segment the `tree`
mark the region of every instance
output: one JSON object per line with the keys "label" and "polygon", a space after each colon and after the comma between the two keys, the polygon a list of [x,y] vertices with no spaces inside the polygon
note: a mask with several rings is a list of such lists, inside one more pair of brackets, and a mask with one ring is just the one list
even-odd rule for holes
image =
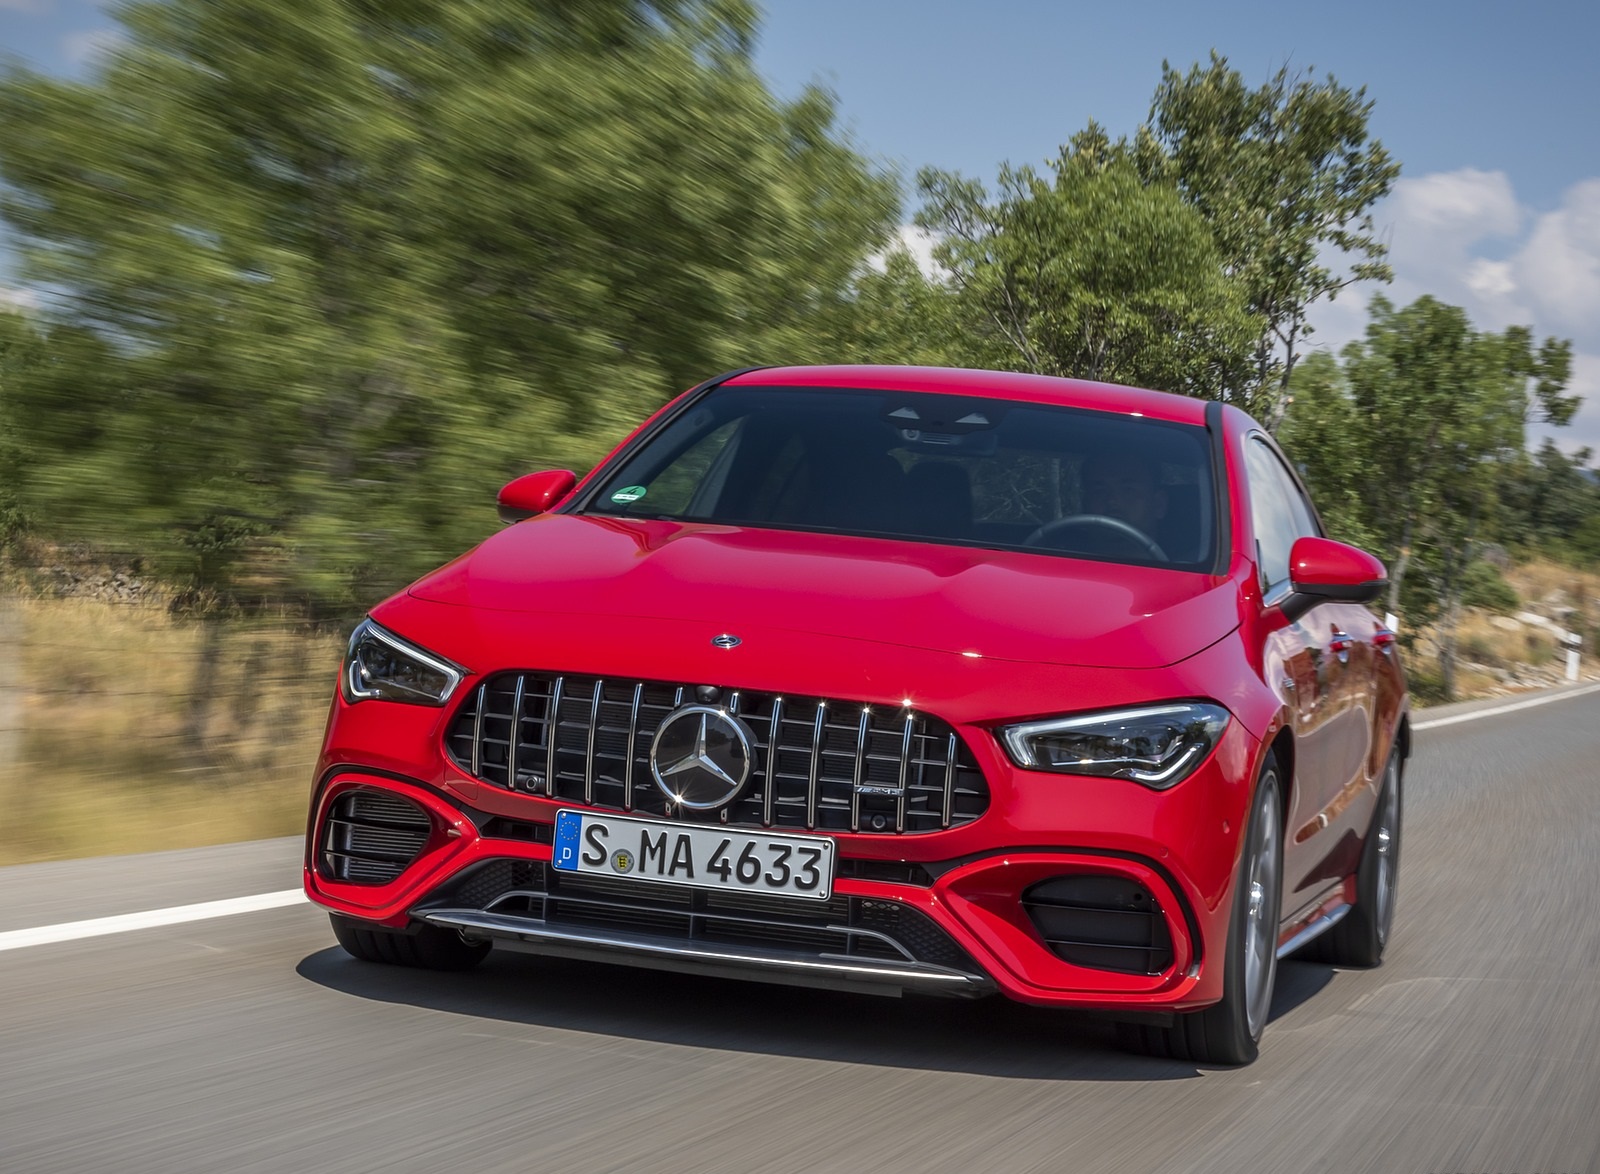
{"label": "tree", "polygon": [[1594,556],[1574,542],[1587,520],[1600,512],[1600,487],[1588,467],[1595,453],[1586,447],[1567,455],[1547,437],[1536,452],[1525,454],[1508,472],[1501,496],[1505,515],[1505,541],[1522,549],[1569,559],[1587,559]]}
{"label": "tree", "polygon": [[1454,692],[1454,636],[1466,571],[1500,522],[1501,489],[1524,457],[1526,427],[1533,422],[1564,426],[1576,410],[1578,398],[1563,394],[1570,377],[1570,343],[1550,338],[1536,348],[1530,330],[1515,326],[1499,334],[1475,331],[1464,311],[1427,296],[1400,310],[1377,296],[1364,338],[1347,346],[1341,371],[1320,360],[1295,385],[1309,394],[1297,397],[1284,426],[1284,443],[1291,457],[1307,464],[1312,484],[1352,514],[1389,564],[1389,610],[1407,616],[1409,628],[1438,618],[1445,693]]}
{"label": "tree", "polygon": [[1145,183],[1126,145],[1111,146],[1094,126],[1063,149],[1048,180],[1029,168],[1002,167],[999,195],[992,202],[981,183],[931,169],[918,176],[925,203],[916,222],[939,239],[935,251],[975,332],[973,348],[980,360],[1033,372],[1134,384],[1221,399],[1243,372],[1256,325],[1244,308],[1240,289],[1224,275],[1209,228],[1171,185]]}
{"label": "tree", "polygon": [[[1249,409],[1275,433],[1282,420],[1291,379],[1309,330],[1308,308],[1358,280],[1388,280],[1387,247],[1374,233],[1370,208],[1389,191],[1400,170],[1379,142],[1366,137],[1372,102],[1329,76],[1323,83],[1283,68],[1261,88],[1252,90],[1224,58],[1213,52],[1209,64],[1182,73],[1166,63],[1152,105],[1148,135],[1160,150],[1141,152],[1145,172],[1152,181],[1170,181],[1210,225],[1228,273],[1244,287],[1246,305],[1260,320],[1246,397]],[[1350,257],[1348,272],[1336,272],[1328,263]]]}
{"label": "tree", "polygon": [[[648,410],[707,373],[746,362],[810,358],[808,328],[847,305],[851,279],[896,221],[896,189],[835,132],[832,100],[814,90],[787,104],[774,100],[751,65],[752,9],[742,0],[158,0],[121,9],[128,36],[94,77],[74,83],[12,69],[0,82],[0,174],[26,280],[56,292],[52,338],[67,339],[21,427],[41,451],[66,429],[72,440],[40,458],[59,473],[31,483],[58,523],[123,546],[140,544],[205,591],[230,594],[241,570],[334,611],[354,610],[481,536],[498,482],[540,464],[590,463]],[[94,420],[81,421],[73,382],[93,386]],[[99,510],[69,509],[69,482]]]}

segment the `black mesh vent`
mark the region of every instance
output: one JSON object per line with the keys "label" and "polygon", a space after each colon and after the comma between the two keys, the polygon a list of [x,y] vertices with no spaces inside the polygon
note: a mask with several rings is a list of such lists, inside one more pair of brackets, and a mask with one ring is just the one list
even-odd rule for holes
{"label": "black mesh vent", "polygon": [[381,884],[394,880],[420,854],[432,831],[432,823],[427,813],[411,801],[390,792],[362,788],[344,791],[333,803],[321,831],[322,874],[331,879],[353,883]]}
{"label": "black mesh vent", "polygon": [[1023,896],[1023,907],[1050,949],[1064,960],[1083,967],[1136,974],[1160,974],[1172,965],[1173,951],[1165,917],[1152,895],[1139,884],[1119,877],[1082,875],[1057,877],[1033,886]]}
{"label": "black mesh vent", "polygon": [[527,917],[553,925],[627,929],[680,940],[782,947],[821,956],[871,958],[936,964],[976,975],[982,971],[936,923],[920,911],[900,903],[836,895],[825,902],[804,902],[773,895],[708,890],[553,870],[544,863],[498,860],[476,866],[434,894],[416,913],[433,908],[464,908]]}
{"label": "black mesh vent", "polygon": [[[892,834],[930,832],[970,822],[988,809],[989,789],[969,750],[948,724],[929,715],[850,702],[617,679],[526,673],[495,676],[470,693],[448,732],[447,750],[454,763],[488,784],[597,807],[655,815],[677,815],[651,777],[648,755],[656,730],[675,707],[710,697],[744,722],[754,737],[756,757],[752,780],[726,812],[728,825]],[[719,812],[694,818],[720,819]]]}

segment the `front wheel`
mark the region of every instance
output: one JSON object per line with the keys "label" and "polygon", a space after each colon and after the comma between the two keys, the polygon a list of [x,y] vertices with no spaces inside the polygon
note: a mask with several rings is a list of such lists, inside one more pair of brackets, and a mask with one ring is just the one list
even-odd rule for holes
{"label": "front wheel", "polygon": [[1249,819],[1225,950],[1223,997],[1217,1004],[1199,1011],[1179,1015],[1171,1026],[1122,1025],[1122,1037],[1129,1044],[1149,1054],[1202,1063],[1237,1065],[1254,1061],[1269,1013],[1275,979],[1282,884],[1282,804],[1280,778],[1275,758],[1269,757],[1262,770]]}

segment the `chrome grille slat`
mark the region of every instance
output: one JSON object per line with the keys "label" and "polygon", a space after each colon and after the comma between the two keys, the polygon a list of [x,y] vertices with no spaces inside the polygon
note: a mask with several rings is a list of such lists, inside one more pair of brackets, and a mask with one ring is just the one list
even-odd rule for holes
{"label": "chrome grille slat", "polygon": [[521,737],[521,720],[526,678],[520,675],[517,679],[512,707],[508,746],[507,773],[507,786],[512,789],[516,789],[518,770],[518,750]]}
{"label": "chrome grille slat", "polygon": [[[481,682],[452,721],[444,741],[449,758],[464,771],[491,785],[537,793],[575,805],[699,820],[715,818],[731,827],[783,827],[847,833],[920,834],[962,825],[982,815],[990,801],[987,785],[970,752],[944,721],[915,711],[825,698],[796,698],[748,690],[729,690],[724,694],[750,728],[755,755],[753,775],[742,795],[721,812],[700,816],[672,810],[649,774],[649,750],[656,730],[668,714],[695,694],[696,685],[538,672],[511,672]],[[532,762],[542,762],[545,776],[541,786]]]}
{"label": "chrome grille slat", "polygon": [[763,826],[772,826],[779,774],[777,768],[782,722],[783,698],[778,696],[774,698],[767,745],[766,766],[767,785],[763,792]]}
{"label": "chrome grille slat", "polygon": [[[545,783],[545,794],[554,797],[557,779],[560,715],[564,678],[558,676],[548,697],[544,727],[544,735],[547,747]],[[514,712],[514,727],[520,727],[520,701],[526,676],[519,674],[517,688],[518,703]],[[513,773],[512,788],[516,784]]]}
{"label": "chrome grille slat", "polygon": [[623,786],[624,794],[623,811],[633,810],[633,777],[640,709],[643,696],[644,686],[642,682],[635,684],[633,694],[627,737]]}
{"label": "chrome grille slat", "polygon": [[808,777],[806,826],[808,830],[815,828],[819,771],[821,764],[826,724],[827,704],[826,700],[818,700],[814,723],[809,775]]}
{"label": "chrome grille slat", "polygon": [[487,683],[480,685],[476,693],[471,753],[471,773],[476,776],[480,773],[480,756],[483,737],[483,715]]}
{"label": "chrome grille slat", "polygon": [[593,688],[588,733],[588,742],[585,766],[584,802],[587,806],[593,804],[595,750],[603,695],[604,683],[603,679],[597,679]]}

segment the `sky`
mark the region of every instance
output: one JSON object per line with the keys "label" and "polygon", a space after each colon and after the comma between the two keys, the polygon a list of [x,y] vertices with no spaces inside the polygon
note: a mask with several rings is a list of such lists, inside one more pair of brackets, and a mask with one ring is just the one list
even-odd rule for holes
{"label": "sky", "polygon": [[[1574,389],[1587,397],[1575,425],[1557,434],[1564,447],[1600,446],[1600,41],[1600,4],[1565,0],[1508,4],[1348,0],[1339,4],[1200,3],[1178,0],[1090,4],[1064,0],[766,0],[756,63],[778,94],[791,97],[810,82],[835,91],[842,120],[863,152],[910,177],[927,164],[992,181],[1000,162],[1040,164],[1093,118],[1115,134],[1131,133],[1146,116],[1163,60],[1183,69],[1217,49],[1255,85],[1284,65],[1365,89],[1375,104],[1369,128],[1402,164],[1402,179],[1375,214],[1397,274],[1385,295],[1402,304],[1425,293],[1465,307],[1484,330],[1520,323],[1575,342]],[[0,0],[0,53],[49,72],[80,75],[115,37],[116,24],[97,0]],[[1314,313],[1315,345],[1336,347],[1361,333],[1369,290],[1357,286]]]}

